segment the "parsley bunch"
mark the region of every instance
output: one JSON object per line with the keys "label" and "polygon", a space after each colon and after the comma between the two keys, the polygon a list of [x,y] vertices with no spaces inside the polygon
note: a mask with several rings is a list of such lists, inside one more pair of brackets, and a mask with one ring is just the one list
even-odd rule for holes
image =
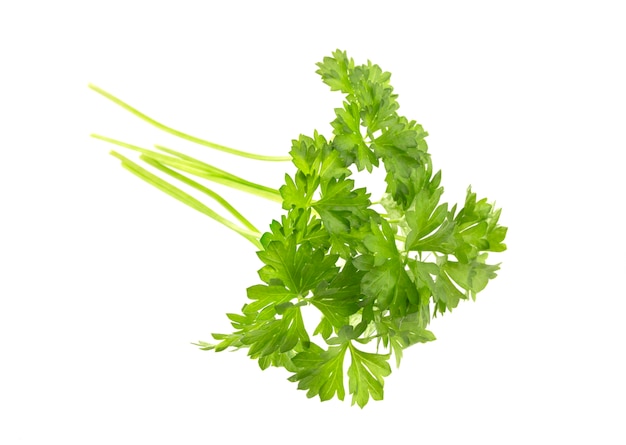
{"label": "parsley bunch", "polygon": [[[140,160],[212,198],[232,216],[228,219],[197,199],[115,151],[123,166],[148,182],[239,233],[256,245],[263,266],[258,272],[261,282],[246,289],[248,300],[239,313],[227,314],[234,329],[231,333],[213,334],[214,343],[198,342],[203,350],[243,349],[265,369],[270,366],[281,366],[291,373],[289,379],[310,397],[318,396],[322,400],[345,397],[347,368],[347,388],[353,403],[363,407],[371,399],[382,400],[384,380],[391,372],[389,361],[393,354],[398,367],[406,347],[436,339],[427,328],[432,316],[453,310],[461,300],[474,298],[496,274],[499,266],[487,264],[487,252],[505,251],[506,228],[497,224],[501,212],[469,189],[462,209],[442,202],[441,172],[434,173],[422,126],[398,114],[397,97],[389,83],[391,75],[372,63],[357,66],[345,53],[338,50],[318,64],[318,73],[331,89],[345,94],[344,107],[336,109],[331,139],[316,132],[310,136],[300,135],[292,144],[289,158],[255,155],[206,141],[164,126],[96,86],[90,87],[148,122],[172,134],[215,149],[265,161],[291,160],[297,169],[278,190],[259,185],[174,150],[157,145],[157,152],[101,136],[95,137],[141,153]],[[283,203],[284,214],[262,234],[225,199],[188,175],[213,181]],[[382,167],[386,170],[386,193],[375,203],[364,188],[356,188],[351,176],[354,169],[369,172]],[[302,310],[318,312],[312,332],[306,324]]]}

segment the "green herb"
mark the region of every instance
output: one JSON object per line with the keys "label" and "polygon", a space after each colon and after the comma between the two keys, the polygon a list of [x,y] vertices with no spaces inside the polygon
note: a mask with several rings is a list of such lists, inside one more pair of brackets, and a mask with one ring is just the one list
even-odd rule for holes
{"label": "green herb", "polygon": [[[506,228],[498,225],[500,211],[468,189],[463,208],[442,203],[441,172],[434,173],[422,126],[399,115],[397,97],[389,83],[390,74],[370,63],[358,66],[343,52],[337,51],[317,64],[323,81],[333,90],[345,94],[344,107],[336,109],[331,139],[316,133],[293,140],[289,157],[259,156],[209,142],[166,127],[96,86],[91,88],[154,126],[181,138],[232,154],[265,161],[291,160],[297,169],[279,190],[265,187],[168,148],[145,149],[101,136],[94,137],[140,153],[140,159],[153,168],[213,198],[231,216],[225,217],[197,199],[119,153],[113,152],[127,169],[153,185],[242,235],[256,246],[263,266],[258,272],[262,283],[247,288],[248,301],[238,313],[227,314],[235,331],[213,335],[214,343],[197,342],[203,350],[247,349],[249,357],[258,360],[260,367],[281,366],[291,373],[289,379],[310,397],[318,396],[322,400],[346,397],[346,384],[353,403],[363,407],[369,399],[382,400],[384,380],[391,372],[390,361],[392,354],[398,367],[406,347],[436,339],[427,328],[432,317],[453,310],[461,300],[473,299],[496,275],[499,265],[487,264],[487,252],[504,252]],[[283,215],[263,234],[226,200],[190,176],[222,184],[282,203]],[[364,188],[356,188],[351,176],[354,170],[371,172],[376,168],[385,168],[386,193],[375,203]],[[304,311],[318,311],[312,331],[305,323]]]}

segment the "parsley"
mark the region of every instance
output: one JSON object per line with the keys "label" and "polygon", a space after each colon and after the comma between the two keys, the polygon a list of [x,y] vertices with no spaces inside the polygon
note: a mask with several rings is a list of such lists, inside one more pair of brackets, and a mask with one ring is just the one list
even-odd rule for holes
{"label": "parsley", "polygon": [[[280,366],[291,372],[289,379],[310,397],[345,399],[346,386],[354,404],[364,407],[370,399],[382,400],[384,380],[392,371],[389,364],[392,354],[398,367],[406,347],[436,339],[427,328],[432,317],[453,310],[461,300],[474,299],[496,275],[499,265],[487,264],[487,252],[504,252],[506,228],[498,224],[500,211],[469,189],[462,209],[442,202],[441,172],[434,173],[422,126],[399,115],[397,97],[389,83],[391,74],[370,63],[358,66],[345,53],[338,50],[318,64],[318,73],[329,87],[346,95],[342,107],[335,110],[332,138],[327,138],[316,132],[311,136],[300,135],[292,144],[289,157],[269,157],[243,152],[191,136],[159,123],[96,86],[91,88],[154,126],[182,138],[232,154],[265,161],[292,161],[297,169],[278,190],[259,185],[194,158],[162,146],[150,150],[98,135],[94,137],[140,153],[140,159],[155,169],[207,195],[223,207],[229,218],[116,151],[112,152],[128,170],[167,193],[242,235],[256,246],[263,266],[258,272],[262,283],[247,288],[248,301],[238,313],[227,314],[234,330],[224,334],[213,334],[214,343],[198,342],[203,350],[247,349],[248,356],[257,360],[261,368]],[[221,196],[191,177],[227,185],[281,203],[285,213],[262,233]],[[386,193],[375,203],[364,188],[356,188],[351,173],[383,167],[386,172]],[[302,311],[304,307],[314,308],[320,316],[312,332],[306,327]]]}

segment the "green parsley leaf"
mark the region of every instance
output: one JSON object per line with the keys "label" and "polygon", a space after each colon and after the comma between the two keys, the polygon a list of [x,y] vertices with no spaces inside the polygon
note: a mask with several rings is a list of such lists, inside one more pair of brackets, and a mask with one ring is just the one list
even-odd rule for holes
{"label": "green parsley leaf", "polygon": [[370,397],[375,400],[383,400],[383,395],[384,377],[388,376],[391,372],[388,362],[390,355],[377,354],[361,351],[350,345],[350,349],[352,362],[348,370],[349,384],[349,392],[353,395],[352,404],[358,404],[361,408],[366,405]]}

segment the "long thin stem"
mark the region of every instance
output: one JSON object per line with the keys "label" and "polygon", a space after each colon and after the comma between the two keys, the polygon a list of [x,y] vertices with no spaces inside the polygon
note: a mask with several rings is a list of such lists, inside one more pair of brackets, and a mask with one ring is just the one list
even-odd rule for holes
{"label": "long thin stem", "polygon": [[[126,148],[139,152],[155,160],[164,165],[181,170],[187,173],[249,193],[277,202],[282,202],[282,198],[279,191],[275,189],[251,182],[213,166],[185,155],[175,158],[150,150],[100,135],[92,134],[92,137]],[[176,153],[178,156],[178,152],[159,146],[160,150]]]}
{"label": "long thin stem", "polygon": [[143,161],[165,173],[194,188],[211,197],[221,205],[239,221],[252,231],[258,232],[258,229],[226,200],[214,191],[191,179],[167,167],[155,160],[144,155],[139,156]]}
{"label": "long thin stem", "polygon": [[267,161],[290,161],[292,157],[286,156],[269,156],[256,154],[242,151],[222,145],[208,141],[202,139],[171,128],[153,119],[111,94],[93,84],[87,85],[93,90],[120,106],[134,115],[148,123],[168,133],[186,140],[221,151],[251,159]]}
{"label": "long thin stem", "polygon": [[276,202],[282,203],[282,197],[279,190],[249,181],[211,165],[184,154],[160,145],[155,145],[156,148],[164,152],[172,154],[184,161],[190,162],[193,169],[199,167],[211,176],[210,180],[216,181],[216,178],[223,178],[224,180],[237,183],[245,188],[235,187],[230,183],[220,182],[226,185],[246,191]]}
{"label": "long thin stem", "polygon": [[121,160],[124,167],[140,178],[171,196],[197,210],[238,233],[251,242],[259,249],[263,248],[259,240],[261,234],[255,231],[241,228],[229,220],[223,217],[190,195],[160,178],[119,153],[112,151],[111,154]]}

